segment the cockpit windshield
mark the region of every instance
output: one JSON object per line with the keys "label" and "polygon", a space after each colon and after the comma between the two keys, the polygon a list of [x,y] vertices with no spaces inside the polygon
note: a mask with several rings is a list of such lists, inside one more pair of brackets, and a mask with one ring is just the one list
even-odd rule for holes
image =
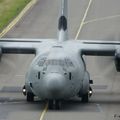
{"label": "cockpit windshield", "polygon": [[63,59],[47,59],[46,61],[46,58],[43,58],[39,60],[38,65],[41,66],[46,65],[47,66],[51,65],[56,66],[61,66],[64,67],[62,66],[67,67],[73,67],[74,66],[71,60],[67,58]]}

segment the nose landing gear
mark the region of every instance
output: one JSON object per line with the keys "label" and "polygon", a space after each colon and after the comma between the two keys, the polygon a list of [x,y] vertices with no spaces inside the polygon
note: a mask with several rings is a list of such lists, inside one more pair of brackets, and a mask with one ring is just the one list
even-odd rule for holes
{"label": "nose landing gear", "polygon": [[48,103],[49,101],[48,105],[49,109],[57,109],[57,110],[61,109],[61,107],[62,105],[60,100],[49,100]]}

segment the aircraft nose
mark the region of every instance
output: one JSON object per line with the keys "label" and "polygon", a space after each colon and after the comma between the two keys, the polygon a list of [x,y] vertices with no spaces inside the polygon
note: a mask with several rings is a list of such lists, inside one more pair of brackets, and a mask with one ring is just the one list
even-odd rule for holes
{"label": "aircraft nose", "polygon": [[45,82],[47,91],[52,98],[53,96],[56,97],[59,95],[60,95],[60,94],[63,90],[65,86],[65,80],[64,76],[58,73],[51,73],[47,75],[46,75],[45,79],[46,83]]}

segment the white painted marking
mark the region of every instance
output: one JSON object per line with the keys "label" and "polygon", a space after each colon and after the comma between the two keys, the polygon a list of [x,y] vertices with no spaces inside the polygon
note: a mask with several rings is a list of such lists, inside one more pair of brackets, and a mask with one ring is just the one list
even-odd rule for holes
{"label": "white painted marking", "polygon": [[90,0],[86,10],[82,20],[77,33],[75,39],[76,41],[78,38],[79,34],[80,34],[84,24],[84,22],[86,18],[88,13],[93,0]]}
{"label": "white painted marking", "polygon": [[98,109],[99,109],[100,112],[102,112],[102,108],[101,108],[100,104],[96,104]]}

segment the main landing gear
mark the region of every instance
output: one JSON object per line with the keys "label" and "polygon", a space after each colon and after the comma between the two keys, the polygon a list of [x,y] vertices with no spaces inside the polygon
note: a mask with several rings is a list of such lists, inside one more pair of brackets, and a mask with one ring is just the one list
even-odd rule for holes
{"label": "main landing gear", "polygon": [[27,92],[26,98],[28,102],[33,102],[34,100],[34,94],[30,92]]}
{"label": "main landing gear", "polygon": [[88,103],[89,101],[89,97],[91,97],[93,92],[91,87],[89,87],[89,90],[86,94],[82,95],[81,100],[83,103]]}
{"label": "main landing gear", "polygon": [[81,97],[81,101],[84,103],[90,102],[89,101],[89,94],[87,93],[85,94]]}
{"label": "main landing gear", "polygon": [[34,94],[31,92],[27,92],[26,89],[25,85],[24,85],[22,90],[24,95],[26,96],[26,100],[29,102],[33,102],[34,100]]}
{"label": "main landing gear", "polygon": [[62,104],[60,100],[50,100],[49,99],[48,104],[49,109],[57,109],[57,110],[61,109]]}

